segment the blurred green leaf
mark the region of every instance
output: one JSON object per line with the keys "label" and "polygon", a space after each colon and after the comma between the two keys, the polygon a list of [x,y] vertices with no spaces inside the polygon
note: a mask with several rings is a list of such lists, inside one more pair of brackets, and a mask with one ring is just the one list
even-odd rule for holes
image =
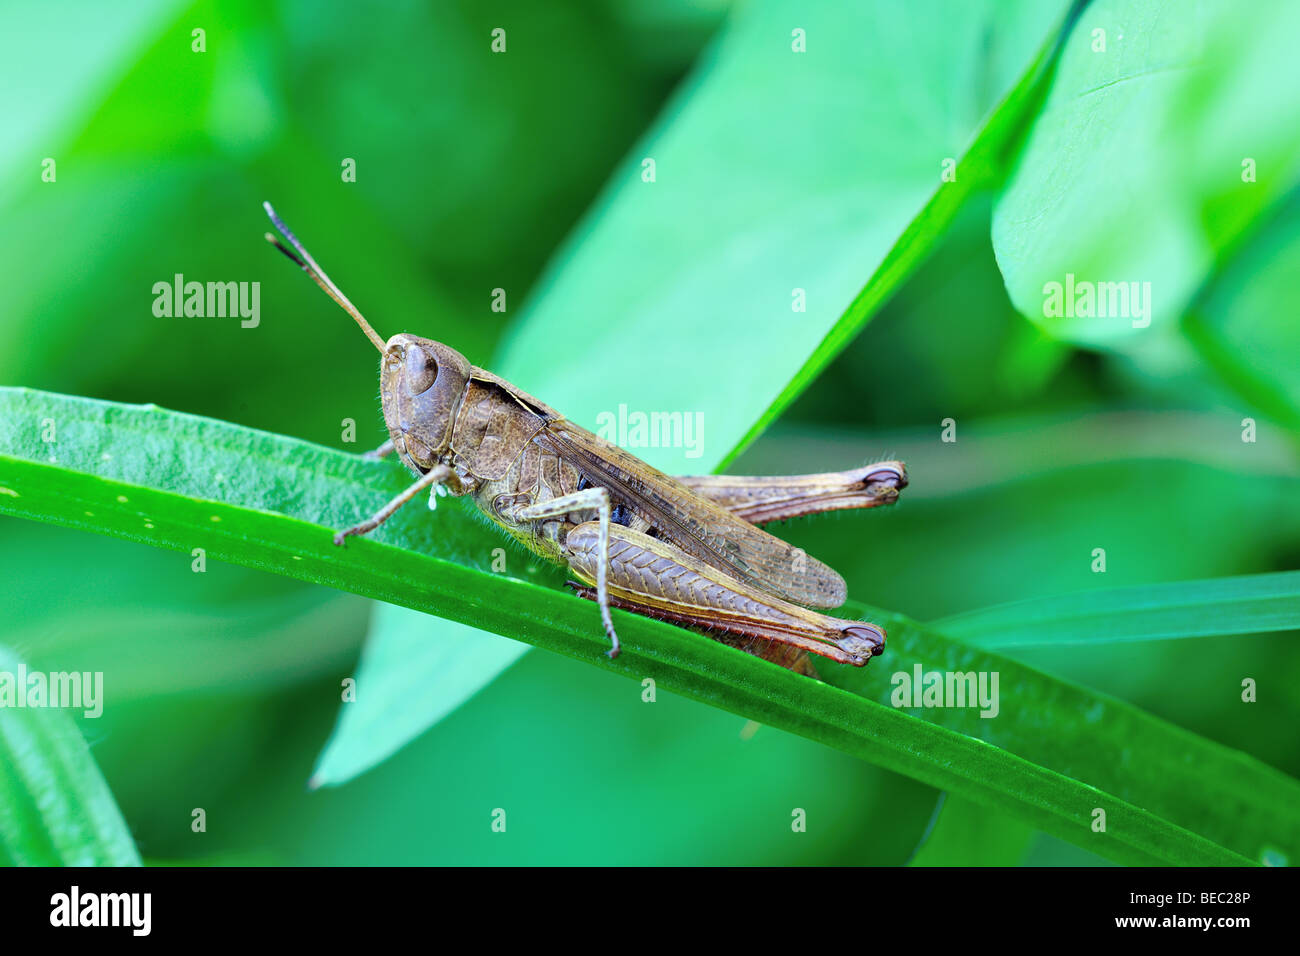
{"label": "blurred green leaf", "polygon": [[[1021,317],[1007,297],[989,237],[994,193],[988,188],[970,195],[936,247],[860,333],[854,344],[823,369],[816,386],[800,396],[776,426],[816,432],[836,423],[862,432],[858,447],[845,450],[852,462],[868,454],[893,455],[887,434],[911,424],[923,425],[932,437],[934,423],[950,417],[963,423],[998,413],[1023,414],[1030,402],[1041,402],[1044,387],[1059,375],[1072,350]],[[732,458],[726,466],[731,473],[741,473],[740,459]],[[1056,395],[1071,386],[1069,380],[1054,382]],[[924,487],[930,488],[937,475],[924,475]]]}
{"label": "blurred green leaf", "polygon": [[946,795],[934,826],[908,865],[919,867],[950,866],[1014,866],[1021,863],[1035,835],[1033,830],[1013,818],[964,799]]}
{"label": "blurred green leaf", "polygon": [[[187,415],[13,389],[0,389],[0,416],[16,425],[0,437],[0,511],[184,550],[202,546],[214,557],[345,589],[495,630],[639,680],[651,676],[660,686],[796,733],[1012,814],[1034,826],[1126,863],[1236,864],[1257,861],[1266,846],[1293,855],[1300,846],[1300,823],[1294,815],[1300,784],[1257,761],[1161,722],[1126,704],[1059,681],[1010,660],[952,640],[897,615],[849,605],[844,613],[860,613],[890,629],[890,648],[870,671],[822,664],[827,683],[814,682],[679,628],[627,614],[617,615],[625,653],[610,662],[590,604],[546,587],[485,572],[480,563],[500,539],[453,499],[432,520],[407,507],[369,539],[335,549],[328,525],[342,526],[383,500],[384,486],[401,487],[399,469],[288,439]],[[910,670],[999,673],[1001,719],[983,719],[971,708],[910,709],[894,706],[887,673]],[[59,423],[57,448],[41,439],[45,419]],[[1094,807],[1107,810],[1107,829],[1099,834],[1091,829]]]}
{"label": "blurred green leaf", "polygon": [[[930,787],[772,726],[758,727],[739,716],[659,687],[651,703],[641,683],[557,654],[530,653],[434,729],[379,766],[343,786],[319,789],[290,804],[265,843],[292,846],[296,865],[619,865],[689,865],[705,855],[715,865],[896,865],[907,859],[922,834],[938,794]],[[505,841],[487,825],[491,807],[508,810],[510,835]],[[808,831],[796,834],[790,826],[792,807],[807,810]],[[717,807],[729,808],[720,824]],[[337,701],[336,681],[327,696]]]}
{"label": "blurred green leaf", "polygon": [[[0,862],[10,865],[59,866],[139,866],[141,861],[133,840],[110,791],[72,717],[56,707],[20,707],[0,705]],[[16,686],[23,663],[10,649],[0,645],[0,673],[13,682],[19,694],[28,688]]]}
{"label": "blurred green leaf", "polygon": [[[79,0],[73,4],[0,4],[0,60],[14,79],[0,90],[7,135],[0,144],[0,257],[14,276],[0,323],[0,382],[137,402],[152,402],[334,444],[344,418],[355,421],[360,443],[382,440],[373,364],[353,326],[262,241],[261,200],[273,200],[336,280],[385,334],[406,330],[447,340],[478,363],[486,362],[507,317],[491,310],[492,289],[503,287],[514,310],[548,257],[707,36],[720,11],[698,13],[674,32],[674,51],[650,65],[633,56],[639,36],[613,27],[612,0],[496,3],[396,4],[367,11],[346,3],[151,0],[111,13]],[[151,286],[178,273],[204,280],[261,283],[261,324],[253,330],[225,320],[180,321],[153,316]],[[490,30],[500,17],[511,25],[509,55],[490,53]],[[41,182],[44,157],[57,159],[57,181]],[[206,53],[192,52],[193,29],[206,30]],[[344,158],[357,161],[356,182],[341,179]],[[367,30],[392,42],[357,43]]]}
{"label": "blurred green leaf", "polygon": [[[842,352],[865,325],[928,257],[955,220],[982,190],[1002,177],[1009,150],[1017,144],[1024,125],[1039,98],[1055,54],[1058,38],[1055,32],[1045,40],[1037,56],[992,113],[984,117],[954,172],[955,179],[940,186],[895,242],[864,285],[790,381],[730,451],[722,463],[729,464],[811,385],[838,354]],[[1022,25],[1000,17],[987,26],[981,42],[987,44],[992,31],[1013,28],[1042,28],[1043,22],[1037,18],[1051,11],[1051,4],[1038,4]],[[1051,350],[1041,350],[1043,355],[1022,356],[1012,361],[1027,362],[1025,370],[1007,367],[1008,386],[1014,387],[1018,378],[1033,374],[1032,366],[1051,361]],[[916,66],[904,53],[904,61],[895,66],[899,69]],[[985,64],[975,68],[983,74],[989,67]],[[1023,15],[1029,8],[1022,7],[1017,13]],[[951,7],[940,16],[947,17]]]}
{"label": "blurred green leaf", "polygon": [[[843,573],[852,593],[926,621],[1009,602],[1125,586],[1162,584],[1295,567],[1294,543],[1300,536],[1300,498],[1295,495],[1297,467],[1291,448],[1275,441],[1241,443],[1239,422],[1232,416],[1167,412],[1075,411],[959,424],[957,443],[939,442],[937,427],[868,432],[783,425],[768,433],[737,465],[743,473],[780,474],[797,461],[801,470],[831,470],[869,450],[907,461],[912,481],[897,505],[873,515],[861,533],[853,515],[825,515],[780,526],[777,534]],[[1127,664],[1116,675],[1143,675],[1157,685],[1162,673],[1135,666],[1139,656],[1117,647]],[[1106,573],[1094,573],[1094,548],[1107,550]],[[1098,669],[1116,669],[1110,655],[1092,655]],[[1097,673],[1090,671],[1084,682],[1097,687]]]}
{"label": "blurred green leaf", "polygon": [[[1170,340],[1175,322],[1228,246],[1292,187],[1300,173],[1300,103],[1292,93],[1300,83],[1300,65],[1292,42],[1300,29],[1300,7],[1288,0],[1265,0],[1250,6],[1249,16],[1232,0],[1179,5],[1160,0],[1098,0],[1085,10],[1069,34],[1046,102],[997,208],[993,226],[994,246],[1011,298],[1021,312],[1053,334],[1080,343],[1137,349],[1164,367],[1186,358]],[[1066,284],[1068,273],[1079,283],[1149,283],[1146,314],[1106,315],[1048,315],[1046,283]]]}
{"label": "blurred green leaf", "polygon": [[[273,691],[341,672],[355,663],[369,616],[370,601],[212,560],[197,574],[191,557],[67,531],[60,533],[30,523],[6,522],[0,552],[0,580],[5,580],[5,640],[40,670],[103,671],[112,682],[115,705],[185,694]],[[93,576],[67,574],[67,568],[94,567]]]}
{"label": "blurred green leaf", "polygon": [[[497,330],[502,316],[491,309],[494,288],[505,289],[512,313],[547,258],[589,202],[593,189],[654,113],[664,85],[675,80],[707,38],[722,11],[696,11],[673,31],[676,53],[649,67],[637,57],[646,35],[613,28],[623,0],[559,0],[542,5],[530,0],[387,5],[373,9],[339,3],[324,17],[316,0],[285,2],[275,33],[287,74],[280,84],[300,137],[322,161],[305,167],[311,197],[354,191],[381,216],[386,231],[400,236],[405,258],[414,258],[448,290],[458,308],[434,315],[395,302],[386,317],[365,310],[383,332],[412,331],[448,342],[481,365],[488,357],[484,327]],[[391,44],[356,42],[373,31],[411,43],[411,52],[437,50],[437,56],[394,56]],[[356,183],[340,184],[340,158],[356,159]],[[506,30],[506,53],[492,53],[492,29]],[[348,69],[320,69],[328,62],[347,62]],[[352,259],[366,253],[353,244]]]}
{"label": "blurred green leaf", "polygon": [[311,781],[312,786],[338,785],[376,765],[460,706],[529,649],[526,645],[449,620],[443,620],[399,606],[379,602],[374,608],[372,622],[355,679],[356,698],[342,705],[338,725],[318,760]]}
{"label": "blurred green leaf", "polygon": [[[585,425],[622,403],[639,410],[699,410],[706,420],[703,450],[644,448],[648,461],[669,473],[710,470],[764,428],[843,346],[932,246],[964,199],[987,177],[1022,117],[1067,3],[921,2],[822,7],[775,0],[740,7],[701,66],[618,170],[601,198],[553,263],[522,320],[509,330],[494,370]],[[945,160],[956,162],[956,181],[943,182]],[[803,34],[808,52],[793,52],[796,29]],[[655,162],[654,182],[643,179],[647,158]],[[796,289],[805,294],[804,310],[796,309]]]}
{"label": "blurred green leaf", "polygon": [[[65,155],[56,147],[67,139],[77,122],[84,122],[115,79],[129,68],[132,57],[181,5],[181,0],[144,0],[115,9],[91,0],[65,0],[57,5],[34,0],[10,0],[4,11],[5,29],[0,29],[0,58],[11,81],[0,85],[0,114],[5,117],[5,136],[0,144],[0,204],[13,192],[39,181],[42,160],[48,157],[60,162]],[[51,49],[33,38],[51,35],[59,36],[58,56],[51,56]],[[68,23],[75,22],[78,28],[70,31]]]}
{"label": "blurred green leaf", "polygon": [[[1294,319],[1300,312],[1300,290],[1294,278],[1300,273],[1300,189],[1294,190],[1266,224],[1246,240],[1214,278],[1183,317],[1183,330],[1204,361],[1235,394],[1292,431],[1300,431],[1300,340],[1300,326]],[[1267,429],[1261,437],[1257,423],[1256,442],[1267,438]]]}
{"label": "blurred green leaf", "polygon": [[951,616],[931,623],[932,627],[950,636],[989,648],[1076,644],[1094,645],[1117,642],[1254,634],[1300,629],[1300,571],[1092,591],[1005,604]]}
{"label": "blurred green leaf", "polygon": [[[147,605],[82,606],[51,614],[25,628],[11,630],[10,637],[18,646],[31,647],[30,655],[45,667],[56,670],[75,663],[97,670],[113,670],[116,701],[143,700],[158,695],[284,687],[350,666],[366,616],[366,603],[348,595],[309,593],[286,600],[235,604],[219,609],[173,610]],[[189,557],[179,559],[188,572]]]}

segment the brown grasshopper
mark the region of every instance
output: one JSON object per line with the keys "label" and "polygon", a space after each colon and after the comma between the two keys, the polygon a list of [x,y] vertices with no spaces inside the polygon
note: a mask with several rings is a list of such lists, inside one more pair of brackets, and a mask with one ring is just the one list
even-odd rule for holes
{"label": "brown grasshopper", "polygon": [[380,352],[381,404],[390,439],[371,455],[382,456],[395,451],[419,479],[364,522],[335,534],[334,543],[370,532],[426,488],[471,496],[485,514],[538,555],[569,568],[580,581],[569,583],[582,596],[596,601],[614,658],[620,651],[610,606],[710,631],[716,639],[799,672],[813,675],[808,652],[860,667],[884,650],[885,631],[872,623],[832,618],[812,609],[838,608],[846,598],[845,582],[836,571],[755,526],[760,523],[826,511],[892,504],[908,482],[904,464],[891,460],[844,472],[781,477],[669,477],[617,446],[574,424],[554,409],[439,342],[403,333],[384,341],[319,266],[267,203],[265,211],[297,256],[267,232],[266,238],[300,267],[354,319]]}

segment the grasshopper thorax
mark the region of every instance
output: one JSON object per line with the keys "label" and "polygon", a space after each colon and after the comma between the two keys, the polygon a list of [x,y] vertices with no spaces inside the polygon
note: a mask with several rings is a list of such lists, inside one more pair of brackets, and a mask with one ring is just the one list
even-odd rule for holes
{"label": "grasshopper thorax", "polygon": [[466,390],[471,372],[470,363],[458,352],[442,343],[408,334],[398,334],[388,340],[381,363],[380,378],[383,413],[390,436],[402,458],[413,469],[424,472],[449,456],[454,423]]}

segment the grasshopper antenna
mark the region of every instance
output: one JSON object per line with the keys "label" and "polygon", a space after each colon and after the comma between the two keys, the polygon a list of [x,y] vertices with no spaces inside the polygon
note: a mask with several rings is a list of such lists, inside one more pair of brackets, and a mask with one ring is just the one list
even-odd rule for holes
{"label": "grasshopper antenna", "polygon": [[269,232],[264,237],[288,258],[294,262],[358,323],[362,330],[382,354],[386,352],[385,342],[375,331],[359,311],[318,265],[292,232],[276,213],[269,202],[263,202],[264,208],[275,227],[299,255],[294,254]]}

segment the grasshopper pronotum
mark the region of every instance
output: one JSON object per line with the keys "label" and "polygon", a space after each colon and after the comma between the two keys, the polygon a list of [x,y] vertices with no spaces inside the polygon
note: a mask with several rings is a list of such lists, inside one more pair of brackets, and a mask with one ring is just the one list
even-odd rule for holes
{"label": "grasshopper pronotum", "polygon": [[711,631],[714,638],[802,673],[813,674],[808,653],[859,666],[882,651],[886,633],[874,624],[833,618],[812,609],[838,608],[846,598],[845,580],[834,570],[755,526],[759,523],[825,511],[892,504],[907,483],[904,464],[891,460],[844,472],[778,477],[671,477],[585,429],[498,376],[474,366],[448,345],[402,332],[385,342],[322,270],[267,203],[266,212],[296,255],[268,233],[266,238],[292,260],[352,317],[379,351],[382,408],[390,439],[373,454],[397,453],[418,480],[367,520],[335,535],[335,545],[372,530],[418,494],[439,485],[453,495],[470,495],[487,516],[539,555],[569,568],[580,581],[570,583],[581,596],[597,601],[613,658],[620,652],[610,606]]}

